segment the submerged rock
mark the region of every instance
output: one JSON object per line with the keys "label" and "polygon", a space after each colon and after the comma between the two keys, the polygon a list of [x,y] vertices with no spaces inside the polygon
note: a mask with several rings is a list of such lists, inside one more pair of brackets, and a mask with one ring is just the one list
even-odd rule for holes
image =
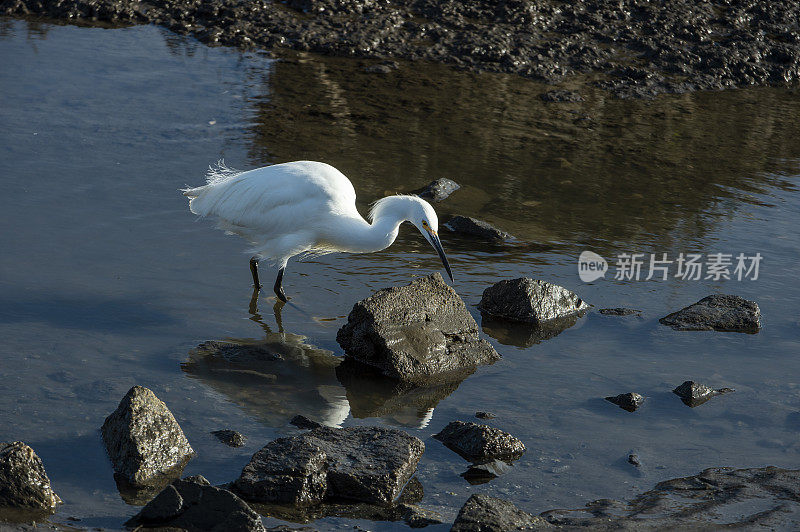
{"label": "submerged rock", "polygon": [[572,292],[560,286],[548,282],[526,278],[518,278],[510,280],[503,280],[484,290],[482,298],[479,304],[479,309],[489,315],[504,319],[541,325],[549,321],[576,316],[588,309],[589,305]]}
{"label": "submerged rock", "polygon": [[422,188],[412,192],[420,197],[431,201],[438,202],[443,200],[450,196],[452,193],[461,188],[461,186],[454,181],[444,178],[439,178]]}
{"label": "submerged rock", "polygon": [[549,526],[548,522],[540,517],[532,515],[519,509],[512,502],[481,494],[473,494],[460,510],[450,532],[501,532],[521,530]]}
{"label": "submerged rock", "polygon": [[444,429],[433,437],[441,441],[449,448],[468,460],[475,462],[484,462],[496,459],[510,461],[519,458],[525,451],[525,446],[521,441],[508,433],[496,428],[471,422],[453,421],[447,425]]}
{"label": "submerged rock", "polygon": [[757,333],[761,327],[761,316],[759,307],[756,303],[734,295],[710,295],[691,305],[660,319],[660,323],[670,326],[676,330],[709,330],[752,333]]}
{"label": "submerged rock", "polygon": [[403,504],[398,506],[398,510],[403,521],[411,528],[423,528],[430,525],[435,525],[444,523],[441,515],[437,512],[419,507],[415,505]]}
{"label": "submerged rock", "polygon": [[280,438],[268,444],[254,455],[234,484],[235,489],[248,500],[257,502],[291,504],[298,506],[317,504],[327,499],[343,499],[383,505],[392,503],[399,495],[413,473],[424,451],[424,443],[400,430],[376,427],[351,427],[339,430],[324,427],[296,436]]}
{"label": "submerged rock", "polygon": [[195,476],[173,482],[162,491],[135,516],[126,523],[127,527],[160,528],[169,528],[199,531],[220,531],[227,530],[263,532],[264,530],[260,515],[253,510],[241,499],[227,490],[211,486],[207,480],[201,476]]}
{"label": "submerged rock", "polygon": [[406,286],[383,289],[356,304],[348,317],[348,321],[338,332],[337,341],[345,351],[346,358],[374,368],[386,376],[405,381],[429,383],[436,380],[457,380],[459,375],[480,365],[496,361],[501,357],[487,341],[480,338],[479,328],[456,292],[446,284],[439,273],[415,280]]}
{"label": "submerged rock", "polygon": [[636,309],[628,308],[619,307],[615,308],[609,308],[599,309],[599,312],[604,315],[615,316],[627,316],[635,314],[640,315],[641,311]]}
{"label": "submerged rock", "polygon": [[712,389],[708,386],[691,381],[686,381],[672,391],[679,396],[686,405],[692,407],[698,406],[706,402],[715,396],[736,391],[730,388],[723,388],[716,390]]}
{"label": "submerged rock", "polygon": [[493,419],[497,417],[494,413],[490,412],[480,411],[475,412],[475,417],[481,419]]}
{"label": "submerged rock", "polygon": [[501,242],[507,240],[514,240],[514,237],[508,233],[499,229],[484,221],[465,216],[458,215],[451,218],[442,226],[451,231],[465,236],[474,237],[495,242]]}
{"label": "submerged rock", "polygon": [[637,410],[641,405],[645,398],[640,394],[633,392],[621,394],[615,396],[611,396],[604,398],[608,401],[619,406],[621,408],[630,412]]}
{"label": "submerged rock", "polygon": [[233,447],[241,447],[245,445],[247,438],[236,430],[224,429],[222,430],[212,431],[211,434],[215,436],[218,440],[226,445]]}
{"label": "submerged rock", "polygon": [[42,462],[33,449],[23,442],[17,441],[8,443],[0,442],[0,508],[9,508],[27,510],[41,510],[52,512],[56,506],[63,501],[54,493]]}
{"label": "submerged rock", "polygon": [[149,389],[135,385],[124,397],[115,411],[107,417],[102,427],[102,437],[116,473],[123,477],[130,484],[136,486],[156,482],[163,476],[179,475],[182,468],[194,453],[179,425],[164,403]]}
{"label": "submerged rock", "polygon": [[546,102],[581,102],[585,100],[580,94],[574,91],[566,90],[560,89],[562,90],[552,90],[540,95],[541,99]]}

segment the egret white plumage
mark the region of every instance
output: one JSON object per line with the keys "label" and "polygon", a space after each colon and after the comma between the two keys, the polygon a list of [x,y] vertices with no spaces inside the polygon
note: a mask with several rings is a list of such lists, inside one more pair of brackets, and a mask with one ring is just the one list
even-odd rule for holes
{"label": "egret white plumage", "polygon": [[401,223],[408,221],[415,225],[437,252],[451,280],[452,274],[438,235],[438,218],[431,204],[416,196],[402,195],[389,196],[374,202],[367,222],[356,209],[356,193],[350,180],[335,168],[325,163],[309,161],[294,161],[241,172],[229,169],[220,163],[216,168],[209,168],[206,185],[182,190],[188,198],[191,212],[204,217],[211,216],[217,219],[219,227],[229,233],[239,235],[251,243],[250,267],[255,287],[259,290],[258,262],[264,260],[279,267],[273,290],[280,300],[288,301],[281,285],[288,259],[298,255],[319,255],[336,252],[365,253],[380,251],[388,247],[396,240]]}

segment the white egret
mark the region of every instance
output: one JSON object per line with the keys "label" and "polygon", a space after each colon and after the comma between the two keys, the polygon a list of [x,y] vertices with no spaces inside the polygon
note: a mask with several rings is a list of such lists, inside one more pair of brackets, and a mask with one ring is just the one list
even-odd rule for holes
{"label": "white egret", "polygon": [[197,215],[216,217],[220,228],[231,234],[239,235],[251,243],[250,267],[255,287],[259,290],[258,264],[261,259],[279,267],[274,287],[275,294],[283,301],[288,301],[281,285],[288,259],[298,255],[320,255],[334,252],[365,253],[383,250],[395,241],[401,223],[408,221],[415,225],[437,252],[451,280],[452,274],[438,235],[438,218],[431,204],[416,196],[402,195],[389,196],[375,202],[370,211],[368,223],[357,211],[355,188],[346,176],[328,164],[310,161],[296,161],[240,172],[227,168],[221,163],[209,169],[206,185],[182,190],[189,199],[190,210]]}

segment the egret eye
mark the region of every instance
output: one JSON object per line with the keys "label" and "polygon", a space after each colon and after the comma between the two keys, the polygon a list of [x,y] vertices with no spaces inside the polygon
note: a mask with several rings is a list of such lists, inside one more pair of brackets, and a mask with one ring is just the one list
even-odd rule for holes
{"label": "egret eye", "polygon": [[423,227],[427,228],[428,226],[428,225],[427,221],[423,220],[422,223]]}

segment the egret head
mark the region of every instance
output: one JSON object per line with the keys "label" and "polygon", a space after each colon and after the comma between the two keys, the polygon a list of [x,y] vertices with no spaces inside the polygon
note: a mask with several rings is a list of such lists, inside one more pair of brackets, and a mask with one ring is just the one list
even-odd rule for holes
{"label": "egret head", "polygon": [[432,206],[426,201],[420,198],[415,198],[414,205],[409,216],[409,220],[413,223],[434,248],[437,252],[452,282],[453,278],[449,263],[445,254],[440,240],[438,234],[438,218]]}

